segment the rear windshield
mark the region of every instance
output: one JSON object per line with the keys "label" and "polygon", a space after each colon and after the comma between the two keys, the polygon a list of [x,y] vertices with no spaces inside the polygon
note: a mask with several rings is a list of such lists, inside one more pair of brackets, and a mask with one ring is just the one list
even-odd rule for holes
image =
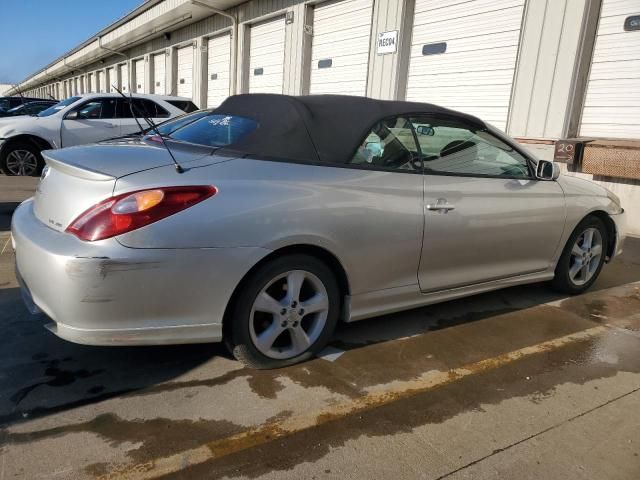
{"label": "rear windshield", "polygon": [[167,100],[167,104],[168,103],[181,110],[187,113],[190,113],[195,111],[199,109],[198,108],[193,102],[189,101]]}
{"label": "rear windshield", "polygon": [[172,131],[168,136],[172,139],[185,142],[215,147],[222,147],[230,145],[236,142],[244,136],[252,132],[259,126],[255,120],[245,117],[229,115],[209,114]]}
{"label": "rear windshield", "polygon": [[74,103],[80,99],[80,97],[71,97],[64,100],[44,110],[37,115],[40,117],[44,117],[52,115],[63,109],[68,106]]}
{"label": "rear windshield", "polygon": [[[186,114],[180,116],[166,121],[161,124],[157,125],[157,129],[161,135],[169,135],[173,132],[183,127],[188,124],[193,122],[209,114],[209,111],[197,111],[197,112]],[[150,128],[145,131],[148,133],[154,133],[154,128]]]}

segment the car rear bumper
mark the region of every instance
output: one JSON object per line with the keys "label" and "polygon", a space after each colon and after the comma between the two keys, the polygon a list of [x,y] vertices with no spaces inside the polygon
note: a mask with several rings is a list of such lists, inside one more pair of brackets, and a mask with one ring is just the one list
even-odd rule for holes
{"label": "car rear bumper", "polygon": [[26,303],[32,312],[42,311],[54,321],[48,328],[58,336],[77,343],[97,345],[129,345],[191,343],[218,341],[222,338],[222,319],[230,296],[246,272],[270,251],[259,248],[157,249],[137,249],[123,246],[115,238],[94,242],[83,242],[72,235],[51,229],[36,218],[30,200],[18,207],[12,219],[12,234],[16,257],[16,270]]}

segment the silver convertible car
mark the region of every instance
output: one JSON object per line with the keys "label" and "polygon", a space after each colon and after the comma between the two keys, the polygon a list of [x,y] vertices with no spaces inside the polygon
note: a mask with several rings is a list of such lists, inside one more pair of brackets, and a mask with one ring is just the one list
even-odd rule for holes
{"label": "silver convertible car", "polygon": [[180,118],[176,127],[134,138],[44,152],[47,165],[34,197],[21,204],[13,216],[12,232],[18,275],[27,305],[53,319],[47,328],[64,339],[89,345],[137,345],[225,341],[235,356],[253,368],[282,367],[310,358],[323,348],[338,322],[349,322],[510,286],[545,281],[568,295],[582,292],[595,281],[604,264],[620,252],[624,236],[624,212],[617,197],[597,184],[560,174],[556,164],[535,159],[512,140],[478,118],[428,104],[383,101],[342,96],[235,95],[216,109]]}

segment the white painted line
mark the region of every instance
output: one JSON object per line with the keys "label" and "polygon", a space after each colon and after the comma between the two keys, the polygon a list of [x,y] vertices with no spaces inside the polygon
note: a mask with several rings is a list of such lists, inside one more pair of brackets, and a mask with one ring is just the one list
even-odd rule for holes
{"label": "white painted line", "polygon": [[341,356],[345,353],[345,351],[334,347],[328,346],[317,356],[320,358],[332,362],[334,362]]}

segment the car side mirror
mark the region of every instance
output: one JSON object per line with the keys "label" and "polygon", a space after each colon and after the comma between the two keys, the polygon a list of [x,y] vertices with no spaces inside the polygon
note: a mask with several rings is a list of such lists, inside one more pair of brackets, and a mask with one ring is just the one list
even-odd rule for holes
{"label": "car side mirror", "polygon": [[77,120],[81,118],[78,111],[72,111],[65,116],[65,120]]}
{"label": "car side mirror", "polygon": [[435,132],[434,128],[430,126],[424,125],[418,125],[416,129],[417,134],[421,135],[430,136],[434,136]]}
{"label": "car side mirror", "polygon": [[550,161],[544,160],[539,160],[536,169],[536,177],[540,180],[549,180],[547,181],[556,180],[560,175],[560,167],[555,163]]}

